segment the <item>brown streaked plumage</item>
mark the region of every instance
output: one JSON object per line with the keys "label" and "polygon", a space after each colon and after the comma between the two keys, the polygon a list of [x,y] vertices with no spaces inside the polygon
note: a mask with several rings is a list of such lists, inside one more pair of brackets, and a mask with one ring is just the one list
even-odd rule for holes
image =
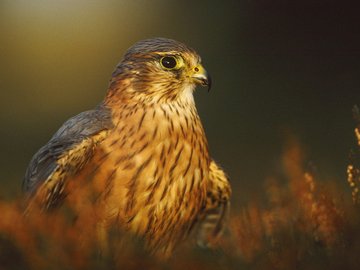
{"label": "brown streaked plumage", "polygon": [[228,208],[231,190],[226,176],[210,157],[206,137],[194,103],[193,94],[196,84],[206,85],[210,86],[210,81],[198,55],[194,50],[174,40],[162,38],[155,38],[138,42],[128,50],[114,72],[104,101],[95,109],[78,115],[67,121],[45,146],[38,151],[31,161],[26,173],[23,186],[30,195],[29,210],[35,203],[45,209],[50,209],[64,202],[73,203],[79,215],[84,212],[85,205],[90,205],[95,215],[101,236],[105,243],[107,226],[114,223],[144,238],[150,251],[163,256],[169,256],[176,245],[186,238],[191,231],[198,230],[198,243],[209,247],[221,232]]}

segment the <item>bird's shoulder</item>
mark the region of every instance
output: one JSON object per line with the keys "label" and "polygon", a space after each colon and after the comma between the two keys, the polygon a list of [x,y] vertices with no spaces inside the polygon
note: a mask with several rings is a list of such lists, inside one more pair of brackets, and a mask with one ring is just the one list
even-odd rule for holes
{"label": "bird's shoulder", "polygon": [[91,136],[97,133],[102,130],[111,129],[113,125],[111,115],[111,110],[102,105],[98,105],[95,109],[82,112],[75,116],[74,116],[67,120],[53,136],[50,141],[56,140],[60,140],[62,138],[70,138],[75,136],[77,138]]}
{"label": "bird's shoulder", "polygon": [[44,182],[56,172],[63,170],[65,175],[68,173],[72,173],[85,164],[92,154],[95,144],[104,139],[107,133],[113,126],[110,109],[100,105],[92,110],[85,111],[67,120],[52,137],[49,142],[39,149],[37,153],[33,156],[27,169],[25,175],[23,182],[23,189],[27,192],[34,192],[40,184]]}

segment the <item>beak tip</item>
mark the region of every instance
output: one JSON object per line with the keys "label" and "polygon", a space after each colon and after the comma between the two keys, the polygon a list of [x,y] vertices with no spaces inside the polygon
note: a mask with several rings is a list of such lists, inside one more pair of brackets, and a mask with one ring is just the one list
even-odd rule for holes
{"label": "beak tip", "polygon": [[207,79],[208,92],[210,92],[212,84],[212,80],[210,74],[209,76],[208,74]]}
{"label": "beak tip", "polygon": [[203,86],[207,86],[208,91],[209,93],[212,85],[212,79],[209,73],[201,66],[202,67],[198,68],[197,73],[193,74],[192,77],[193,81],[197,84]]}

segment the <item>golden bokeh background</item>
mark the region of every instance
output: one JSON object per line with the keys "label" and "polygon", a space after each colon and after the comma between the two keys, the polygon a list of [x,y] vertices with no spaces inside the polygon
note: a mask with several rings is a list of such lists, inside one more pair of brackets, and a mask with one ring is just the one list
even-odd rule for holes
{"label": "golden bokeh background", "polygon": [[319,173],[332,180],[346,183],[346,167],[349,149],[353,146],[353,125],[351,115],[352,104],[360,103],[360,44],[357,10],[349,4],[332,1],[275,1],[254,0],[230,1],[169,1],[121,0],[117,1],[21,0],[0,0],[0,116],[1,127],[0,138],[0,195],[4,198],[11,198],[21,194],[21,181],[30,158],[52,135],[66,119],[99,103],[105,94],[110,74],[126,49],[140,39],[158,36],[173,38],[188,44],[199,52],[214,81],[213,89],[209,94],[199,88],[196,94],[197,105],[207,133],[212,154],[228,173],[234,187],[234,201],[239,202],[261,187],[264,178],[279,170],[279,158],[285,138],[291,134],[297,136],[306,148],[308,160],[315,165]]}

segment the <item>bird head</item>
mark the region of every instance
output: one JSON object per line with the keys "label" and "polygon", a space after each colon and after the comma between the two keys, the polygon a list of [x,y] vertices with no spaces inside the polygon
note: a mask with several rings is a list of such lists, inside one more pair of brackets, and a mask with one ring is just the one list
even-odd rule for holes
{"label": "bird head", "polygon": [[138,42],[128,49],[123,58],[115,70],[111,81],[110,88],[116,91],[118,95],[138,101],[157,102],[166,102],[173,101],[177,99],[192,96],[193,91],[197,85],[207,86],[209,90],[211,86],[211,78],[202,65],[200,56],[191,48],[180,42],[171,39],[161,38],[145,39]]}

